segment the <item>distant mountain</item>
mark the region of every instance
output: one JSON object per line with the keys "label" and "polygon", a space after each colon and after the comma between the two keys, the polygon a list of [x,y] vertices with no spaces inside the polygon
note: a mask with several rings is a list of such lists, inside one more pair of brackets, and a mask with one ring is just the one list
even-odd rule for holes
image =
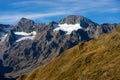
{"label": "distant mountain", "polygon": [[16,80],[119,80],[120,78],[120,58],[120,26],[119,26],[116,31],[110,34],[104,34],[102,35],[97,39],[92,40],[84,43],[80,43],[74,47],[63,52],[60,56],[53,60],[49,63],[48,64],[43,66],[36,69],[30,73],[25,75],[23,75]]}
{"label": "distant mountain", "polygon": [[[11,72],[5,73],[4,74],[6,77],[10,77],[13,78],[27,73],[31,71],[37,67],[45,64],[49,62],[56,57],[61,55],[62,52],[76,45],[80,42],[85,42],[98,37],[100,35],[104,33],[109,33],[113,32],[118,24],[103,24],[101,25],[94,22],[82,16],[72,15],[69,16],[57,22],[52,22],[48,24],[37,24],[33,21],[25,18],[23,18],[15,25],[7,27],[7,29],[5,29],[1,28],[4,25],[0,25],[0,27],[0,29],[5,30],[7,30],[8,28],[9,31],[0,36],[1,39],[0,44],[0,58],[2,61],[2,66],[8,67],[12,68]],[[2,72],[1,72],[0,70],[1,74],[3,74]]]}

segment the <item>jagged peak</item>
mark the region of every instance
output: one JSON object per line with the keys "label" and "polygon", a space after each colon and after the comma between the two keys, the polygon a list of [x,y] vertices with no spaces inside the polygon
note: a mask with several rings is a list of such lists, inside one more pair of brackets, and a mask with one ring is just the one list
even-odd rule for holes
{"label": "jagged peak", "polygon": [[23,17],[19,20],[21,21],[22,20],[30,20],[30,19]]}
{"label": "jagged peak", "polygon": [[96,23],[85,17],[77,15],[70,15],[65,18],[59,21],[60,24],[66,24],[64,23],[69,24],[75,24],[83,22],[96,24]]}
{"label": "jagged peak", "polygon": [[35,25],[34,21],[23,17],[24,18],[21,18],[17,25],[16,25],[14,29],[15,31],[19,31],[28,32],[28,33],[33,31],[34,25]]}
{"label": "jagged peak", "polygon": [[83,16],[77,15],[69,15],[65,18],[83,18]]}
{"label": "jagged peak", "polygon": [[26,18],[22,17],[18,23],[18,24],[21,23],[19,24],[23,23],[21,24],[26,23],[30,23],[34,24],[34,21]]}
{"label": "jagged peak", "polygon": [[60,21],[61,22],[55,23],[56,22],[53,23],[54,31],[59,30],[60,30],[66,31],[67,34],[71,34],[71,32],[76,30],[77,31],[79,29],[86,29],[91,26],[95,27],[99,24],[97,24],[94,22],[93,22],[90,20],[82,16],[76,15],[70,15],[68,16]]}

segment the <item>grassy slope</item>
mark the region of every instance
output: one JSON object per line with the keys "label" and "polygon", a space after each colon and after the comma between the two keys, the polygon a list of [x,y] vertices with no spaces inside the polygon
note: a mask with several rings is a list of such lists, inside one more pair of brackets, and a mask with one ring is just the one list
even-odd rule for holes
{"label": "grassy slope", "polygon": [[90,41],[85,43],[81,43],[78,45],[70,49],[65,51],[62,55],[53,60],[48,64],[38,68],[29,74],[25,75],[18,79],[19,80],[120,80],[120,29],[117,30],[117,31],[111,34],[105,34],[99,37],[100,38],[96,40],[92,40]]}

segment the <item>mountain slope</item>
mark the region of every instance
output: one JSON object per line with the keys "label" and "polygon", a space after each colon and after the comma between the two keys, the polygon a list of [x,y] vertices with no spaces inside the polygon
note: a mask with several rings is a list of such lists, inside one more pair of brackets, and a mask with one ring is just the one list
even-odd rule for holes
{"label": "mountain slope", "polygon": [[105,34],[101,35],[98,39],[92,40],[88,42],[84,43],[80,43],[80,44],[72,48],[67,50],[61,54],[62,55],[53,60],[48,64],[40,67],[38,68],[32,72],[26,75],[21,76],[18,80],[119,80],[120,78],[120,41],[120,26],[119,26],[116,31],[110,34]]}
{"label": "mountain slope", "polygon": [[[6,73],[2,73],[2,71],[0,71],[1,74],[8,78],[14,78],[16,77],[27,73],[30,72],[36,68],[36,67],[41,66],[47,63],[56,57],[61,55],[62,52],[76,45],[80,42],[85,42],[98,37],[100,35],[106,33],[110,33],[114,31],[117,25],[118,24],[103,24],[101,25],[94,22],[82,16],[72,15],[71,15],[57,22],[53,22],[46,24],[38,24],[31,20],[24,18],[21,19],[16,25],[10,26],[9,32],[4,34],[6,35],[0,44],[0,60],[2,60],[2,66],[0,66],[1,67],[9,67],[12,69],[11,72]],[[2,27],[1,24],[0,27]]]}

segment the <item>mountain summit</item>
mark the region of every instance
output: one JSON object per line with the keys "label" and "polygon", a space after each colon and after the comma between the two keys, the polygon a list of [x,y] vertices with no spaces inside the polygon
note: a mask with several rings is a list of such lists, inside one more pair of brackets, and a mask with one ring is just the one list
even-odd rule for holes
{"label": "mountain summit", "polygon": [[65,34],[70,34],[74,31],[76,31],[80,29],[89,30],[88,28],[94,29],[98,28],[96,27],[99,26],[97,23],[93,22],[90,20],[82,16],[73,15],[69,15],[71,16],[68,16],[65,18],[61,20],[57,23],[53,23],[55,24],[53,25],[55,29],[54,30],[54,31],[61,30],[65,31],[67,33]]}
{"label": "mountain summit", "polygon": [[14,31],[20,31],[18,32],[23,31],[24,32],[28,32],[28,33],[33,31],[34,23],[35,22],[31,20],[26,18],[21,18],[17,25],[14,27]]}
{"label": "mountain summit", "polygon": [[74,15],[70,15],[60,21],[58,22],[61,24],[81,24],[79,25],[85,28],[91,25],[95,26],[96,25],[98,24],[94,22],[89,19],[86,18],[82,16]]}

